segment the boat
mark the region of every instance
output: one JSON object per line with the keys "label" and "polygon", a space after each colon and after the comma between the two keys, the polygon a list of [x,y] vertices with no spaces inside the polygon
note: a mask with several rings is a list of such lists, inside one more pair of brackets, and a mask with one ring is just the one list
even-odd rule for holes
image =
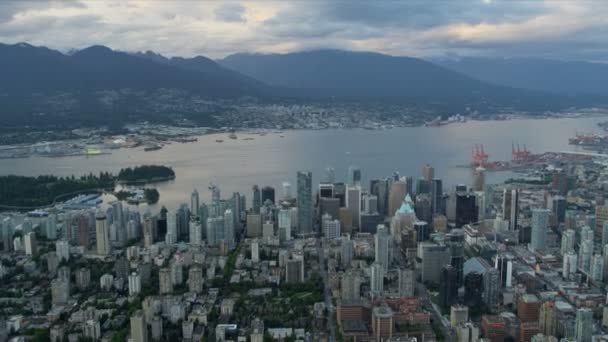
{"label": "boat", "polygon": [[285,137],[282,133],[280,136],[279,134],[280,138],[284,138]]}
{"label": "boat", "polygon": [[215,141],[218,143],[222,143],[224,141],[221,139],[216,139]]}
{"label": "boat", "polygon": [[237,139],[237,135],[233,132],[231,132],[228,136],[229,138],[235,140]]}
{"label": "boat", "polygon": [[160,145],[150,145],[145,147],[144,146],[144,151],[148,152],[149,151],[154,151],[162,149],[162,146]]}
{"label": "boat", "polygon": [[247,137],[242,140],[244,140],[248,141],[253,140],[255,139],[252,137]]}

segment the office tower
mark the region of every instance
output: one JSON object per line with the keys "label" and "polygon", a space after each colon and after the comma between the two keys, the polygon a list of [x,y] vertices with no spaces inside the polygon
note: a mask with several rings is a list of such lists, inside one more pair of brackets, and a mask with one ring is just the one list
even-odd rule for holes
{"label": "office tower", "polygon": [[576,342],[590,342],[593,332],[593,311],[588,308],[580,308],[576,310],[575,329],[575,336]]}
{"label": "office tower", "polygon": [[333,218],[339,218],[340,200],[337,198],[321,197],[319,200],[319,214],[321,217],[326,214],[328,214]]}
{"label": "office tower", "polygon": [[295,259],[290,259],[286,261],[286,283],[300,283],[304,281],[304,262],[303,258],[297,258],[299,259],[293,258]]}
{"label": "office tower", "polygon": [[569,279],[571,275],[575,274],[578,267],[578,258],[577,254],[575,254],[573,250],[567,252],[563,255],[563,259],[562,274],[565,279]]}
{"label": "office tower", "polygon": [[171,272],[171,280],[173,284],[178,286],[182,284],[184,282],[183,265],[183,259],[179,258],[172,258],[169,265]]}
{"label": "office tower", "polygon": [[297,194],[298,216],[298,228],[300,233],[312,233],[312,176],[311,172],[298,171],[297,176]]}
{"label": "office tower", "polygon": [[68,302],[70,295],[70,287],[69,280],[64,279],[59,277],[52,280],[51,283],[51,287],[52,303],[56,305],[64,305]]}
{"label": "office tower", "polygon": [[445,235],[445,244],[448,246],[450,255],[450,264],[454,269],[456,273],[456,286],[458,287],[462,286],[463,282],[463,268],[465,256],[464,252],[465,240],[465,235],[463,229],[454,229]]}
{"label": "office tower", "polygon": [[378,227],[378,228],[374,238],[375,240],[375,263],[380,264],[382,267],[385,273],[388,271],[390,260],[389,261],[390,235],[386,227],[382,225]]}
{"label": "office tower", "polygon": [[470,307],[477,307],[482,304],[483,292],[483,275],[479,273],[475,272],[469,272],[464,278],[464,286],[465,290],[464,297],[464,304]]}
{"label": "office tower", "polygon": [[519,299],[517,303],[517,316],[521,322],[535,322],[539,320],[539,314],[541,303],[538,298],[538,297],[532,294],[523,294]]}
{"label": "office tower", "polygon": [[600,254],[594,254],[591,260],[591,267],[590,271],[591,279],[592,279],[596,282],[602,282],[604,277],[604,257]]}
{"label": "office tower", "polygon": [[96,236],[97,254],[102,255],[109,255],[111,248],[109,238],[109,230],[107,225],[106,216],[102,211],[98,211],[95,218],[96,224]]}
{"label": "office tower", "polygon": [[203,289],[203,271],[201,267],[197,265],[192,265],[189,270],[188,275],[188,283],[189,291],[200,294]]}
{"label": "office tower", "polygon": [[361,170],[359,167],[351,165],[348,169],[348,183],[352,186],[360,186],[361,182]]}
{"label": "office tower", "polygon": [[484,190],[485,182],[485,169],[482,167],[477,167],[473,172],[473,183],[472,185],[473,191],[482,191]]}
{"label": "office tower", "polygon": [[[202,226],[200,222],[196,221],[191,221],[189,225],[189,238],[188,240],[190,244],[198,245],[202,244]],[[213,238],[216,234],[210,234]],[[208,221],[210,220],[212,219],[208,219]],[[209,234],[208,232],[207,235]]]}
{"label": "office tower", "polygon": [[342,237],[341,240],[341,249],[340,260],[342,267],[347,268],[349,267],[352,260],[354,256],[354,242],[347,237]]}
{"label": "office tower", "polygon": [[320,183],[319,185],[318,192],[319,198],[333,198],[334,196],[334,184],[332,183]]}
{"label": "office tower", "polygon": [[379,307],[374,307],[372,311],[372,330],[375,341],[390,341],[393,335],[394,321],[394,316],[393,312],[389,306],[381,306]]}
{"label": "office tower", "polygon": [[79,289],[83,290],[89,287],[91,279],[90,268],[86,268],[82,267],[84,268],[79,268],[76,272],[76,283]]}
{"label": "office tower", "polygon": [[322,224],[324,236],[327,239],[336,239],[340,237],[340,221],[337,219],[333,219],[330,215],[326,214],[325,214],[322,219]]}
{"label": "office tower", "polygon": [[485,338],[491,342],[503,342],[507,336],[506,331],[506,324],[505,320],[502,316],[496,315],[483,315],[481,323],[481,329]]}
{"label": "office tower", "polygon": [[456,302],[458,293],[457,274],[456,269],[452,266],[448,264],[443,266],[441,270],[439,289],[439,305],[444,308],[448,308],[449,307]]}
{"label": "office tower", "polygon": [[605,222],[608,222],[608,205],[597,205],[595,208],[595,217],[596,217],[594,229],[595,229],[595,233],[597,237],[601,237],[602,236],[603,228]]}
{"label": "office tower", "polygon": [[[207,220],[207,245],[212,246],[217,246],[220,242],[220,241],[224,240],[224,230],[225,220],[223,215],[218,217],[212,217]],[[198,239],[198,233],[197,236]]]}
{"label": "office tower", "polygon": [[261,192],[257,184],[252,187],[252,209],[254,214],[259,214],[262,203]]}
{"label": "office tower", "polygon": [[431,165],[427,164],[425,164],[422,169],[422,175],[423,179],[429,181],[429,182],[434,179],[434,169]]}
{"label": "office tower", "polygon": [[360,291],[361,280],[357,272],[352,271],[347,271],[342,275],[341,282],[341,299],[346,302],[358,301],[361,298]]}
{"label": "office tower", "polygon": [[325,173],[323,181],[325,183],[335,183],[335,169],[331,167],[327,167],[325,170]]}
{"label": "office tower", "polygon": [[278,233],[280,242],[285,242],[291,240],[291,228],[292,224],[291,219],[291,209],[280,209],[278,213]]}
{"label": "office tower", "polygon": [[371,265],[371,290],[374,295],[381,295],[384,290],[384,267],[376,262]]}
{"label": "office tower", "polygon": [[594,243],[594,232],[590,226],[586,225],[587,226],[583,226],[580,231],[580,241],[589,241],[593,247]]}
{"label": "office tower", "polygon": [[288,200],[292,198],[291,185],[289,182],[284,181],[283,183],[282,181],[282,195],[281,199],[286,200]]}
{"label": "office tower", "polygon": [[344,232],[348,233],[352,232],[352,223],[353,219],[352,217],[352,213],[349,209],[345,207],[341,207],[339,210],[339,214],[338,216],[341,226],[341,231]]}
{"label": "office tower", "polygon": [[429,242],[420,242],[418,245],[418,257],[421,261],[421,267],[418,268],[421,270],[421,278],[422,282],[428,282],[435,285],[439,285],[440,282],[441,268],[445,265],[449,263],[449,251],[447,246],[439,245]]}
{"label": "office tower", "polygon": [[416,221],[413,228],[416,233],[416,241],[419,242],[428,241],[430,238],[430,228],[427,221]]}
{"label": "office tower", "polygon": [[388,179],[384,178],[382,179],[375,179],[370,181],[370,194],[377,196],[377,207],[378,213],[382,216],[386,216],[388,211],[388,200],[389,188]]}
{"label": "office tower", "polygon": [[452,327],[456,327],[463,323],[464,323],[468,322],[469,318],[469,309],[467,306],[456,304],[450,306],[450,326]]}
{"label": "office tower", "polygon": [[143,225],[143,229],[144,247],[149,248],[154,242],[153,232],[154,228],[154,221],[149,212],[148,212],[144,214]]}
{"label": "office tower", "polygon": [[142,288],[141,282],[141,278],[139,274],[135,272],[132,272],[128,277],[128,284],[129,296],[134,296],[138,295],[141,291],[141,286]]}
{"label": "office tower", "polygon": [[251,251],[251,259],[252,263],[257,263],[260,261],[259,250],[259,243],[257,239],[256,239],[252,241],[250,245]]}
{"label": "office tower", "polygon": [[430,180],[422,179],[418,179],[416,182],[416,196],[420,195],[421,194],[429,194],[430,196],[432,189],[432,181]]}
{"label": "office tower", "polygon": [[459,191],[455,193],[455,227],[460,228],[467,224],[474,223],[478,221],[478,209],[476,203],[476,199],[473,193],[463,192]]}
{"label": "office tower", "polygon": [[416,196],[415,208],[416,217],[423,221],[430,222],[432,221],[432,216],[433,216],[431,199],[429,194],[424,193]]}
{"label": "office tower", "polygon": [[558,196],[553,196],[552,201],[552,212],[555,218],[558,225],[562,223],[564,223],[565,219],[566,208],[567,208],[566,198],[562,196],[556,195]]}
{"label": "office tower", "polygon": [[607,243],[608,245],[608,221],[605,221],[602,226],[601,242],[602,246],[605,246]]}
{"label": "office tower", "polygon": [[173,282],[172,277],[171,270],[172,269],[164,267],[166,268],[161,268],[159,271],[159,293],[162,294],[171,294],[173,291]]}
{"label": "office tower", "polygon": [[414,297],[415,293],[416,275],[415,270],[408,268],[399,268],[398,271],[398,291],[400,297]]}
{"label": "office tower", "polygon": [[509,221],[509,229],[512,231],[518,228],[519,202],[519,189],[507,189],[505,188],[503,192],[503,204],[502,202],[503,217]]}
{"label": "office tower", "polygon": [[574,251],[575,243],[576,242],[575,231],[572,229],[567,229],[562,233],[561,246],[561,254],[564,255],[568,252],[573,251]]}
{"label": "office tower", "polygon": [[24,240],[25,254],[31,256],[35,256],[37,253],[37,242],[35,232],[29,232],[24,235]]}
{"label": "office tower", "polygon": [[262,205],[268,201],[269,201],[274,204],[275,203],[275,189],[270,186],[266,186],[261,189],[261,201]]}
{"label": "office tower", "polygon": [[505,254],[500,254],[495,256],[495,268],[499,271],[500,281],[500,286],[503,288],[508,288],[512,286],[512,280],[513,260],[513,256]]}
{"label": "office tower", "polygon": [[361,190],[360,186],[348,186],[346,190],[346,204],[347,208],[351,211],[353,219],[353,228],[357,229],[361,227],[360,223],[361,207]]}
{"label": "office tower", "polygon": [[604,272],[603,270],[604,280],[606,282],[608,282],[608,244],[605,244],[603,248],[604,266]]}
{"label": "office tower", "polygon": [[57,219],[56,214],[52,213],[51,212],[45,221],[45,226],[44,224],[46,238],[50,240],[54,240],[57,239]]}
{"label": "office tower", "polygon": [[[59,259],[59,261],[69,261],[70,255],[70,248],[69,244],[67,240],[57,240],[55,244],[56,248],[56,252]],[[27,242],[26,245],[27,247]]]}
{"label": "office tower", "polygon": [[368,194],[364,194],[362,197],[362,202],[363,204],[361,208],[362,212],[368,214],[373,214],[378,213],[378,198],[376,195]]}
{"label": "office tower", "polygon": [[193,216],[198,217],[199,215],[200,201],[199,194],[197,190],[195,188],[191,194],[190,205],[190,214]]}
{"label": "office tower", "polygon": [[539,329],[542,334],[549,336],[557,336],[557,326],[558,322],[557,317],[557,309],[553,301],[545,301],[541,306],[539,312]]}
{"label": "office tower", "polygon": [[262,234],[262,220],[260,214],[248,214],[247,216],[246,227],[246,236],[250,238],[256,237],[260,237]]}
{"label": "office tower", "polygon": [[177,242],[177,217],[175,213],[171,211],[170,210],[167,214],[166,225],[167,223],[167,233],[165,236],[165,243],[168,244],[173,244]]}
{"label": "office tower", "polygon": [[532,209],[531,229],[532,229],[531,237],[530,250],[536,252],[545,249],[546,243],[546,239],[550,210],[546,209]]}
{"label": "office tower", "polygon": [[235,246],[235,234],[234,213],[231,209],[227,209],[224,214],[223,234],[222,239],[227,245],[232,250]]}
{"label": "office tower", "polygon": [[483,289],[484,289],[483,298],[485,304],[493,311],[497,309],[500,290],[499,275],[498,270],[489,267],[483,275],[484,284]]}
{"label": "office tower", "polygon": [[590,274],[591,268],[591,260],[593,252],[593,243],[588,240],[584,240],[580,245],[579,250],[579,254],[578,258],[579,264],[579,268],[585,272]]}
{"label": "office tower", "polygon": [[400,208],[403,201],[408,193],[406,189],[406,183],[401,181],[394,181],[390,188],[388,203],[388,216],[394,216],[397,210]]}
{"label": "office tower", "polygon": [[142,310],[137,310],[130,318],[130,325],[131,335],[130,340],[133,342],[148,342],[148,334],[146,321]]}
{"label": "office tower", "polygon": [[272,238],[275,237],[274,227],[274,223],[269,221],[268,221],[262,225],[262,237],[267,241]]}
{"label": "office tower", "polygon": [[443,195],[442,180],[437,178],[433,178],[431,182],[431,197],[430,195],[432,215],[439,214],[444,212],[443,203]]}

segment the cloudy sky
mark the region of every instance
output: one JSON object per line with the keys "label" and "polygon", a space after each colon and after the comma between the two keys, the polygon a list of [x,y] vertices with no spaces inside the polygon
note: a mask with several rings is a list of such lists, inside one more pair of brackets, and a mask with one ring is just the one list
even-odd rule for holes
{"label": "cloudy sky", "polygon": [[102,44],[118,50],[131,51],[153,50],[168,56],[205,55],[216,59],[235,52],[285,52],[321,48],[333,48],[376,51],[397,55],[433,57],[464,55],[513,56],[533,56],[563,59],[608,60],[608,0],[418,0],[396,1],[331,0],[263,1],[188,1],[64,0],[60,1],[32,0],[15,1],[0,0],[0,43],[26,42],[63,50],[78,49],[95,44]]}

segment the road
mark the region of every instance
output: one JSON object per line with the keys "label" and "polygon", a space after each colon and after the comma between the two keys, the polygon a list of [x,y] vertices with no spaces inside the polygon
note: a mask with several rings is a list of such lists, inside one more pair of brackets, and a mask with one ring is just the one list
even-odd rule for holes
{"label": "road", "polygon": [[317,242],[317,248],[319,260],[319,266],[320,274],[323,280],[324,284],[324,292],[325,304],[327,309],[328,315],[329,341],[334,342],[336,341],[336,336],[334,320],[335,318],[333,304],[331,298],[329,286],[328,278],[326,270],[325,261],[324,250],[322,244],[322,239],[318,237]]}
{"label": "road", "polygon": [[439,323],[444,336],[446,342],[452,342],[453,340],[452,330],[450,328],[449,324],[446,320],[441,314],[438,307],[431,301],[430,296],[426,287],[423,284],[419,283],[417,285],[418,294],[421,299],[424,306],[430,309],[434,321]]}

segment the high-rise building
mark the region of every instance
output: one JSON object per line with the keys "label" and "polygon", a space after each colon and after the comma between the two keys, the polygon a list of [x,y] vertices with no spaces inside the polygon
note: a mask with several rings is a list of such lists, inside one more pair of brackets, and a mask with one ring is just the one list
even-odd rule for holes
{"label": "high-rise building", "polygon": [[539,251],[545,249],[546,243],[547,228],[548,226],[550,210],[546,209],[532,209],[531,229],[532,229],[531,237],[530,250],[533,251]]}
{"label": "high-rise building", "polygon": [[138,295],[141,291],[142,286],[141,283],[141,278],[139,274],[135,272],[132,272],[128,277],[128,284],[129,296],[134,296]]}
{"label": "high-rise building", "polygon": [[378,207],[378,211],[381,216],[386,216],[388,212],[388,206],[389,184],[388,179],[384,178],[382,179],[375,179],[370,181],[370,193],[376,196],[378,200],[377,207]]}
{"label": "high-rise building", "polygon": [[350,185],[355,186],[360,185],[361,183],[361,170],[358,166],[351,165],[348,170],[348,181]]}
{"label": "high-rise building", "polygon": [[478,210],[476,202],[476,198],[474,194],[467,192],[456,191],[455,196],[455,227],[460,228],[467,224],[473,223],[478,221]]}
{"label": "high-rise building", "polygon": [[563,256],[563,262],[562,275],[565,279],[569,279],[571,275],[575,274],[578,267],[578,258],[577,254],[574,253],[574,251],[567,251]]}
{"label": "high-rise building", "polygon": [[346,204],[347,208],[351,211],[353,220],[353,228],[357,229],[361,227],[361,220],[360,222],[361,214],[361,186],[348,186],[346,190]]}
{"label": "high-rise building", "polygon": [[518,228],[519,202],[519,189],[507,189],[505,188],[503,192],[503,200],[502,204],[503,218],[509,221],[509,229],[512,231]]}
{"label": "high-rise building", "polygon": [[597,205],[595,209],[595,215],[596,219],[595,223],[595,227],[592,227],[595,229],[595,233],[597,237],[601,237],[603,232],[603,227],[605,222],[608,222],[608,205]]}
{"label": "high-rise building", "polygon": [[79,268],[76,272],[76,285],[77,285],[79,289],[83,290],[89,287],[91,279],[90,270],[89,268],[86,268],[82,267],[84,268]]}
{"label": "high-rise building", "polygon": [[52,303],[58,305],[66,305],[70,297],[70,284],[69,279],[64,279],[59,277],[51,281],[51,287]]}
{"label": "high-rise building", "polygon": [[493,311],[497,309],[500,292],[500,278],[498,270],[490,267],[483,275],[484,284],[483,289],[484,289],[483,296],[484,303]]}
{"label": "high-rise building", "polygon": [[35,232],[29,232],[24,234],[24,242],[25,254],[30,256],[34,256],[37,255],[38,249],[37,245],[37,241]]}
{"label": "high-rise building", "polygon": [[341,249],[340,260],[341,264],[344,268],[348,268],[349,267],[354,256],[354,242],[347,237],[342,237],[341,240]]}
{"label": "high-rise building", "polygon": [[304,281],[304,262],[303,258],[294,258],[286,261],[286,283],[299,283]]}
{"label": "high-rise building", "polygon": [[541,303],[536,295],[530,294],[525,294],[519,297],[517,304],[517,316],[521,322],[535,322],[539,320],[539,316]]}
{"label": "high-rise building", "polygon": [[297,194],[298,216],[298,228],[301,233],[312,233],[312,173],[310,172],[298,171],[297,176]]}
{"label": "high-rise building", "polygon": [[278,213],[278,231],[279,239],[281,243],[291,240],[291,226],[292,228],[291,209],[280,209]]}
{"label": "high-rise building", "polygon": [[197,265],[194,265],[190,267],[188,274],[188,283],[189,291],[192,292],[201,294],[203,287],[203,271],[201,267]]}
{"label": "high-rise building", "polygon": [[564,255],[568,252],[573,251],[574,251],[575,243],[576,242],[575,231],[572,229],[567,229],[562,233],[561,246],[561,254]]}
{"label": "high-rise building", "polygon": [[131,335],[130,340],[133,342],[148,342],[148,331],[146,322],[144,314],[142,310],[137,310],[130,318],[130,325]]}
{"label": "high-rise building", "polygon": [[557,309],[555,303],[552,301],[546,301],[541,305],[539,315],[539,329],[542,334],[549,336],[557,336],[557,323],[558,325]]}
{"label": "high-rise building", "polygon": [[440,283],[439,290],[439,305],[444,308],[448,308],[456,302],[458,293],[457,274],[456,269],[452,266],[448,264],[443,266],[441,270]]}
{"label": "high-rise building", "polygon": [[166,221],[167,225],[167,233],[165,236],[165,240],[166,244],[172,244],[176,243],[178,238],[177,231],[177,217],[175,213],[171,211],[167,211],[167,217]]}
{"label": "high-rise building", "polygon": [[605,257],[600,254],[594,254],[591,260],[591,268],[590,272],[591,278],[592,279],[596,282],[602,282],[604,277],[604,258]]}
{"label": "high-rise building", "polygon": [[513,257],[509,254],[500,254],[495,256],[495,268],[499,271],[500,279],[500,286],[503,288],[508,288],[512,286]]}
{"label": "high-rise building", "polygon": [[[190,222],[189,227],[189,240],[188,240],[190,244],[198,245],[202,244],[202,224],[199,222],[194,220]],[[206,219],[209,220],[211,219]]]}
{"label": "high-rise building", "polygon": [[378,226],[378,228],[374,238],[375,246],[375,263],[380,264],[382,267],[385,273],[388,271],[390,261],[389,258],[390,239],[390,235],[387,229],[384,225]]}
{"label": "high-rise building", "polygon": [[96,222],[96,234],[97,254],[102,255],[109,255],[111,250],[109,238],[109,230],[107,225],[106,214],[101,210],[97,212],[95,220]]}
{"label": "high-rise building", "polygon": [[199,215],[200,205],[200,201],[199,194],[197,190],[198,189],[194,189],[192,193],[191,192],[190,211],[191,215],[198,217]]}
{"label": "high-rise building", "polygon": [[371,290],[374,295],[381,295],[384,290],[384,273],[385,275],[384,269],[382,265],[378,263],[373,263],[371,266]]}
{"label": "high-rise building", "polygon": [[429,182],[433,180],[435,173],[434,174],[434,169],[431,165],[427,164],[425,164],[422,169],[422,175],[423,179],[429,181]]}
{"label": "high-rise building", "polygon": [[579,249],[579,253],[578,260],[580,269],[589,274],[591,270],[591,261],[593,253],[593,245],[592,241],[588,240],[583,240],[580,245]]}
{"label": "high-rise building", "polygon": [[161,268],[159,271],[159,290],[160,294],[171,294],[173,291],[173,283],[171,269],[169,268]]}
{"label": "high-rise building", "polygon": [[381,306],[379,307],[374,307],[372,311],[372,330],[375,341],[389,341],[393,335],[394,321],[394,316],[393,312],[389,306]]}
{"label": "high-rise building", "polygon": [[484,168],[480,166],[476,168],[473,172],[473,183],[472,185],[473,191],[483,191],[485,186],[485,168]]}
{"label": "high-rise building", "polygon": [[402,181],[394,181],[390,187],[388,203],[388,216],[394,216],[397,210],[400,208],[403,201],[408,193],[406,187],[406,183]]}
{"label": "high-rise building", "polygon": [[465,256],[464,252],[465,240],[465,235],[463,229],[454,229],[445,235],[445,244],[448,246],[450,255],[450,265],[454,267],[456,274],[456,286],[458,287],[462,286],[463,282],[463,271]]}
{"label": "high-rise building", "polygon": [[252,194],[253,192],[252,199],[252,206],[253,214],[258,214],[260,213],[260,209],[262,205],[261,193],[259,188],[257,184],[252,187]]}
{"label": "high-rise building", "polygon": [[340,237],[340,221],[337,219],[333,219],[330,215],[326,214],[325,214],[322,219],[322,225],[324,236],[325,238],[330,239],[336,239]]}
{"label": "high-rise building", "polygon": [[275,190],[273,187],[269,186],[264,186],[261,190],[261,201],[262,205],[268,201],[269,201],[274,204],[275,203]]}
{"label": "high-rise building", "polygon": [[575,336],[576,342],[589,342],[593,339],[591,339],[593,331],[593,311],[588,308],[580,308],[576,310],[575,329]]}
{"label": "high-rise building", "polygon": [[224,214],[224,218],[223,233],[222,240],[225,242],[229,249],[233,249],[235,246],[235,220],[234,213],[231,209],[227,209]]}
{"label": "high-rise building", "polygon": [[464,285],[465,289],[464,298],[464,304],[470,307],[477,307],[482,304],[483,292],[483,275],[477,272],[469,272],[464,278]]}
{"label": "high-rise building", "polygon": [[437,178],[433,178],[431,182],[431,194],[430,198],[431,202],[431,210],[433,215],[440,214],[445,212],[443,204],[443,193],[442,180]]}
{"label": "high-rise building", "polygon": [[346,302],[358,301],[361,298],[360,291],[361,280],[357,272],[352,271],[347,271],[342,275],[341,282],[341,299]]}
{"label": "high-rise building", "polygon": [[398,288],[400,297],[414,297],[415,293],[416,275],[415,270],[408,268],[400,268],[398,271]]}
{"label": "high-rise building", "polygon": [[452,327],[456,327],[463,323],[464,323],[468,322],[469,316],[469,309],[467,306],[456,304],[450,306],[450,324]]}

